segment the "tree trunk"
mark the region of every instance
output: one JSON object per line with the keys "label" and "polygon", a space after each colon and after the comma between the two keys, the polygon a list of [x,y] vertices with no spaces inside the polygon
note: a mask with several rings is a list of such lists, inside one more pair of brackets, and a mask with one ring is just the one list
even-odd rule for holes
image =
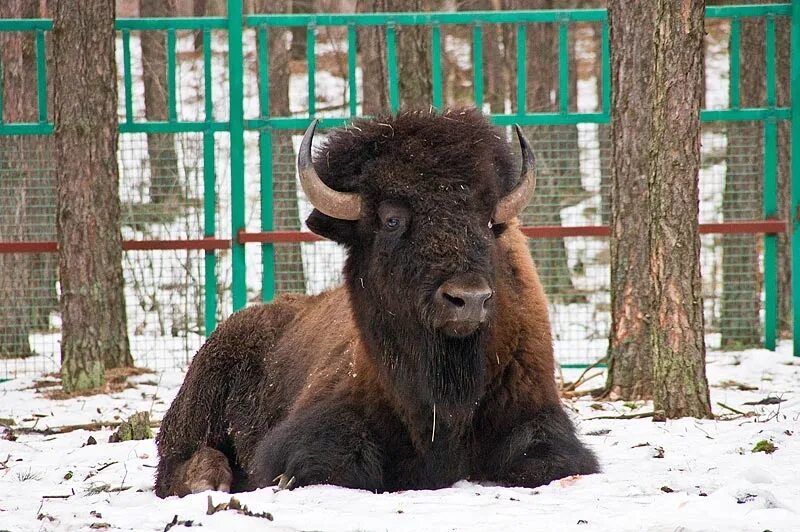
{"label": "tree trunk", "polygon": [[[29,220],[29,210],[33,207],[30,196],[35,190],[32,182],[37,171],[36,165],[44,162],[28,150],[36,150],[41,141],[38,137],[0,137],[0,241],[24,241],[30,239],[33,220]],[[0,301],[4,302],[0,307],[0,358],[26,357],[32,354],[29,342],[29,335],[33,326],[34,302],[32,268],[33,254],[0,254]],[[31,36],[21,33],[0,32],[0,81],[4,99],[3,118],[8,123],[36,121],[35,100],[36,84],[35,52]],[[32,18],[38,15],[36,5],[26,0],[11,0],[0,5],[0,18]]]}
{"label": "tree trunk", "polygon": [[[401,108],[427,108],[432,102],[431,32],[429,28],[409,26],[397,26],[396,31],[399,103]],[[359,49],[362,57],[362,86],[363,99],[362,110],[364,115],[373,115],[390,112],[386,35],[384,28],[378,26],[362,28],[358,32]],[[357,10],[361,12],[417,11],[434,11],[440,3],[420,0],[376,0],[372,2],[357,2]]]}
{"label": "tree trunk", "polygon": [[704,68],[704,18],[705,0],[653,0],[655,10],[654,65],[650,82],[652,92],[648,166],[647,170],[650,206],[650,273],[653,290],[650,330],[651,348],[653,355],[654,407],[658,417],[711,417],[709,393],[705,370],[705,353],[698,217],[699,194],[700,138],[699,114],[702,100]]}
{"label": "tree trunk", "polygon": [[[164,31],[142,31],[140,35],[142,54],[145,113],[147,121],[163,121],[168,119],[168,103],[167,54]],[[176,203],[184,196],[178,169],[178,163],[173,134],[164,134],[148,133],[147,138],[150,173],[149,195],[152,203]],[[140,0],[140,17],[166,17],[173,16],[175,12],[175,0]]]}
{"label": "tree trunk", "polygon": [[[206,16],[207,9],[206,0],[193,0],[192,13],[194,17],[201,17]],[[194,48],[196,52],[201,52],[204,46],[203,39],[203,31],[198,30],[194,32]]]}
{"label": "tree trunk", "polygon": [[654,62],[653,36],[655,29],[655,4],[640,1],[636,9],[632,9],[626,0],[609,1],[608,11],[610,28],[612,92],[611,151],[612,172],[611,195],[611,295],[612,321],[609,339],[607,391],[612,398],[635,399],[650,398],[653,392],[652,371],[653,360],[649,335],[650,306],[653,300],[649,269],[650,241],[645,225],[649,217],[650,205],[647,179],[652,90],[650,83]]}
{"label": "tree trunk", "polygon": [[[292,132],[283,130],[272,130],[272,161],[263,161],[262,164],[272,164],[274,230],[300,230],[300,221],[295,171],[295,155],[292,142]],[[268,32],[269,69],[269,96],[271,116],[289,116],[290,112],[289,98],[290,50],[286,48],[285,28],[275,27]],[[305,292],[306,288],[300,243],[276,244],[274,250],[275,293],[290,292]],[[259,0],[254,7],[261,13],[285,13],[287,5]],[[305,45],[305,28],[303,28],[303,42]]]}
{"label": "tree trunk", "polygon": [[[292,60],[305,60],[307,52],[306,26],[295,26],[290,29],[292,36],[290,52]],[[314,0],[291,0],[291,13],[300,14],[308,14],[314,12]]]}
{"label": "tree trunk", "polygon": [[120,222],[119,177],[117,163],[117,88],[115,56],[114,0],[56,0],[54,20],[54,67],[53,71],[57,191],[57,232],[63,328],[61,348],[63,387],[68,392],[102,385],[104,368],[132,365],[127,333],[123,284]]}
{"label": "tree trunk", "polygon": [[[778,122],[778,218],[788,221],[787,232],[778,236],[778,305],[779,331],[783,337],[791,337],[792,330],[791,269],[791,240],[793,217],[791,213],[791,142],[790,121],[782,120]],[[790,42],[790,22],[788,17],[776,17],[776,69],[777,85],[776,89],[777,105],[781,107],[788,107],[791,101],[790,92],[790,47],[782,44]]]}
{"label": "tree trunk", "polygon": [[[722,235],[722,264],[723,276],[720,318],[721,347],[729,349],[740,349],[759,346],[761,342],[760,310],[762,285],[759,264],[758,242],[761,236],[743,234]],[[726,172],[722,206],[723,221],[755,220],[762,218],[763,174],[763,122],[727,122]],[[741,22],[741,71],[740,94],[742,107],[761,107],[765,105],[764,26],[763,21],[746,19]]]}

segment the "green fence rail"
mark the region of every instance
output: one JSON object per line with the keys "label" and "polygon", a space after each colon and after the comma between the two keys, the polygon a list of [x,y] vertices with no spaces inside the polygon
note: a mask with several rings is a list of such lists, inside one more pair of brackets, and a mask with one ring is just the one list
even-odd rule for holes
{"label": "green fence rail", "polygon": [[[501,12],[244,15],[242,0],[228,0],[228,17],[119,19],[116,23],[122,48],[122,99],[124,111],[119,127],[121,133],[201,133],[203,150],[203,237],[218,239],[215,157],[216,133],[230,136],[230,235],[232,262],[232,306],[234,311],[247,304],[247,262],[245,248],[248,242],[261,242],[262,298],[269,302],[275,295],[275,245],[273,217],[273,132],[303,129],[317,116],[315,83],[318,73],[317,41],[320,28],[337,27],[346,29],[348,86],[345,110],[340,117],[321,116],[320,128],[339,127],[358,115],[356,75],[357,63],[358,29],[374,25],[385,29],[389,103],[393,112],[400,107],[397,30],[405,26],[423,26],[431,30],[432,105],[440,109],[444,104],[442,31],[451,26],[471,27],[473,103],[480,108],[484,103],[482,42],[486,25],[511,24],[516,38],[516,109],[506,114],[489,115],[496,125],[555,126],[610,123],[611,86],[609,28],[606,9]],[[786,45],[776,42],[775,20],[779,17],[791,17],[791,47],[800,51],[800,3],[707,7],[706,18],[730,20],[729,71],[730,81],[729,108],[701,111],[701,122],[757,121],[763,123],[763,220],[777,219],[777,122],[791,120],[792,138],[800,138],[800,95],[800,62],[793,57],[791,76],[792,107],[778,107],[776,97],[776,47]],[[214,116],[211,46],[205,46],[202,52],[204,112],[203,120],[179,119],[176,73],[178,61],[176,31],[198,31],[209,44],[213,32],[227,33],[228,119],[223,121]],[[270,115],[268,33],[292,27],[305,27],[308,91],[306,116],[274,116]],[[167,89],[167,118],[158,122],[135,119],[131,33],[152,31],[166,33]],[[555,112],[529,112],[526,100],[528,78],[525,43],[534,24],[557,24],[559,101]],[[577,24],[596,24],[600,38],[600,90],[598,112],[574,112],[570,100],[569,39]],[[29,123],[3,123],[3,94],[0,82],[0,136],[52,135],[54,127],[48,116],[45,34],[52,30],[52,20],[0,20],[0,32],[32,32],[35,36],[38,121]],[[766,103],[763,107],[747,108],[740,107],[740,21],[755,17],[765,20]],[[257,132],[261,166],[260,239],[247,238],[245,196],[245,134]],[[777,234],[764,230],[763,258],[765,309],[764,343],[770,350],[776,347],[778,315]],[[245,32],[256,34],[259,96],[258,115],[249,117],[244,108],[245,62],[243,44]],[[198,244],[197,249],[205,249],[205,329],[208,334],[216,325],[218,295],[217,262],[220,250]],[[792,142],[792,213],[800,213],[800,142]],[[794,338],[800,337],[800,278],[793,276]],[[800,264],[800,225],[795,218],[792,230],[792,262]],[[800,342],[795,342],[795,354],[800,355]]]}

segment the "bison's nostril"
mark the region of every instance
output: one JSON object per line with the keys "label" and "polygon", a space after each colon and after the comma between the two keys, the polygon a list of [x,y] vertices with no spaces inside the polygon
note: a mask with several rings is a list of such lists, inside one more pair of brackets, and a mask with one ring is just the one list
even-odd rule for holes
{"label": "bison's nostril", "polygon": [[447,293],[443,293],[444,298],[455,306],[460,308],[464,307],[465,303],[464,299],[461,298]]}

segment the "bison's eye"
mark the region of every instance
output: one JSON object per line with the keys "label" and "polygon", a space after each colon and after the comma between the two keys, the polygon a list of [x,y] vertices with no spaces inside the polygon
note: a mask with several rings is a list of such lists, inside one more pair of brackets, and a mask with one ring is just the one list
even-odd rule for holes
{"label": "bison's eye", "polygon": [[397,229],[401,226],[401,223],[399,219],[395,217],[392,217],[387,219],[384,223],[384,227],[389,231],[393,231]]}
{"label": "bison's eye", "polygon": [[378,211],[379,219],[384,232],[391,233],[401,234],[408,225],[410,217],[410,210],[405,206],[391,201],[387,201],[379,206]]}

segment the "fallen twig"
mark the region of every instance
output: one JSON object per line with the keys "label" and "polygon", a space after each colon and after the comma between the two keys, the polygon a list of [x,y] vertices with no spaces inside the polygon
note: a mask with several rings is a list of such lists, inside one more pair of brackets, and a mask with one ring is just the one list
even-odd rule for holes
{"label": "fallen twig", "polygon": [[568,383],[564,383],[562,387],[562,392],[568,392],[573,391],[579,386],[585,382],[593,378],[599,374],[592,375],[592,376],[584,380],[584,378],[589,371],[595,368],[606,361],[605,356],[587,367],[584,370],[574,382]]}
{"label": "fallen twig", "polygon": [[739,415],[746,416],[753,414],[751,413],[749,414],[736,409],[725,404],[721,402],[717,402],[716,404],[722,408],[723,408],[732,412]]}
{"label": "fallen twig", "polygon": [[[125,421],[102,421],[83,424],[67,425],[38,429],[34,427],[16,427],[15,432],[21,434],[33,434],[48,435],[63,434],[79,430],[97,431],[107,428],[115,428],[120,426]],[[150,428],[158,428],[160,425],[160,421],[150,421]]]}
{"label": "fallen twig", "polygon": [[586,418],[586,420],[606,419],[634,419],[651,417],[655,416],[653,411],[648,412],[626,414],[615,416],[598,416],[594,417]]}

